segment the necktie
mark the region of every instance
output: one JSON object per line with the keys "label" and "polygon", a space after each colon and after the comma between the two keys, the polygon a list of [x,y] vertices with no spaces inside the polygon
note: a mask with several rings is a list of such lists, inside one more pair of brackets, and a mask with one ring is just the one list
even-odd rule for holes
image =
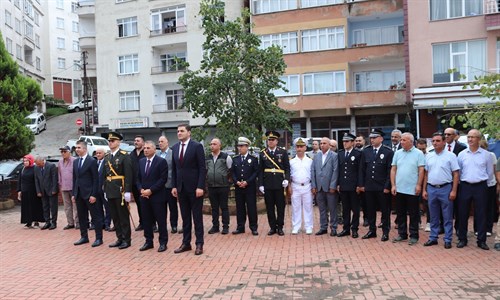
{"label": "necktie", "polygon": [[377,153],[377,149],[374,149],[373,154],[374,154],[374,158],[376,158]]}
{"label": "necktie", "polygon": [[182,164],[184,155],[184,147],[185,145],[186,144],[182,143],[181,150],[179,158],[180,163]]}
{"label": "necktie", "polygon": [[242,154],[241,158],[241,162],[243,165],[245,158]]}
{"label": "necktie", "polygon": [[102,160],[99,160],[98,163],[98,170],[100,174],[101,172],[101,164]]}
{"label": "necktie", "polygon": [[349,152],[347,150],[346,153],[345,157],[346,159],[349,155]]}
{"label": "necktie", "polygon": [[452,152],[451,151],[451,146],[452,145],[448,144],[448,151]]}
{"label": "necktie", "polygon": [[149,175],[149,172],[151,160],[148,159],[147,161],[146,168],[145,172],[146,176]]}
{"label": "necktie", "polygon": [[396,145],[393,145],[393,150],[392,148],[393,152],[396,152],[397,148],[396,149]]}
{"label": "necktie", "polygon": [[41,171],[42,177],[44,174],[44,166],[43,168],[42,166]]}
{"label": "necktie", "polygon": [[271,155],[274,156],[274,151],[271,151]]}
{"label": "necktie", "polygon": [[83,164],[84,160],[81,156],[79,164],[79,168],[80,170]]}

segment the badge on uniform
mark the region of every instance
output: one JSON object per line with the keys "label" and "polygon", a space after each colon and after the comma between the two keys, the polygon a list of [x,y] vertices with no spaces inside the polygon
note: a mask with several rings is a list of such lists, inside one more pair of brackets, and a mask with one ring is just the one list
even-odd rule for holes
{"label": "badge on uniform", "polygon": [[252,161],[253,160],[249,159],[246,161],[250,164]]}
{"label": "badge on uniform", "polygon": [[382,160],[384,158],[384,154],[381,154],[380,157]]}
{"label": "badge on uniform", "polygon": [[351,160],[354,161],[355,159],[355,157],[353,156],[351,156]]}
{"label": "badge on uniform", "polygon": [[281,159],[277,159],[279,160],[277,161],[281,163],[282,162]]}
{"label": "badge on uniform", "polygon": [[119,159],[118,157],[115,161],[116,165],[117,164],[119,163]]}

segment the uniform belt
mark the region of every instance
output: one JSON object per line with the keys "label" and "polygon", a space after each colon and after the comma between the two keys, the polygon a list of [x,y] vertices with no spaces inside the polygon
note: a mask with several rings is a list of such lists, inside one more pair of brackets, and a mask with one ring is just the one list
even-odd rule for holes
{"label": "uniform belt", "polygon": [[293,184],[296,184],[301,186],[305,186],[311,183],[311,181],[305,182],[304,183],[294,182],[292,181]]}
{"label": "uniform belt", "polygon": [[437,185],[431,184],[429,183],[427,184],[435,188],[440,188],[448,185],[452,183],[450,182],[446,183],[445,183]]}
{"label": "uniform belt", "polygon": [[264,172],[269,173],[283,173],[283,174],[285,173],[284,170],[272,168],[273,169],[264,169]]}
{"label": "uniform belt", "polygon": [[108,181],[120,179],[119,180],[126,178],[123,176],[107,176],[106,178]]}

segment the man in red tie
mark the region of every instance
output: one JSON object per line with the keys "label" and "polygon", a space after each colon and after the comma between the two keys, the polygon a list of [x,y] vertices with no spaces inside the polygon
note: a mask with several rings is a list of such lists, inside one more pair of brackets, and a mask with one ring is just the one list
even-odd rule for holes
{"label": "man in red tie", "polygon": [[463,150],[467,148],[467,146],[455,140],[457,136],[457,131],[453,128],[447,128],[444,132],[445,139],[446,143],[445,150],[448,151],[452,152],[457,156]]}

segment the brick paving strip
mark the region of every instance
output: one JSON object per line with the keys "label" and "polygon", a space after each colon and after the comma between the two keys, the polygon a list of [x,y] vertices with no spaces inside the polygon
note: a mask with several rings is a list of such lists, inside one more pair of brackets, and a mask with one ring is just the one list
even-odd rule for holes
{"label": "brick paving strip", "polygon": [[[344,237],[290,235],[289,215],[287,215],[286,237],[266,236],[268,228],[265,215],[259,215],[259,237],[252,237],[250,232],[240,235],[205,235],[204,255],[195,257],[194,251],[176,255],[172,251],[180,245],[182,238],[180,234],[169,234],[168,252],[158,253],[155,249],[144,252],[138,251],[144,240],[141,232],[133,232],[131,248],[123,251],[106,247],[116,239],[114,233],[104,232],[105,245],[92,249],[90,245],[72,246],[79,237],[79,230],[61,230],[65,225],[64,210],[60,207],[58,228],[54,231],[24,228],[19,222],[20,208],[16,208],[0,212],[0,299],[258,299],[500,299],[500,282],[498,278],[500,267],[500,253],[493,250],[485,251],[475,247],[475,237],[469,236],[469,246],[458,250],[454,239],[452,250],[444,250],[442,240],[438,246],[423,248],[429,234],[421,231],[418,245],[383,243],[378,239],[363,240]],[[205,215],[205,233],[209,228],[212,218]],[[232,215],[231,222],[233,230],[236,218]],[[91,231],[88,235],[92,242],[95,234]],[[488,245],[493,247],[493,238],[489,238]],[[318,222],[316,207],[315,228]],[[360,232],[361,237],[366,231],[364,227]],[[397,234],[391,230],[391,238]]]}

